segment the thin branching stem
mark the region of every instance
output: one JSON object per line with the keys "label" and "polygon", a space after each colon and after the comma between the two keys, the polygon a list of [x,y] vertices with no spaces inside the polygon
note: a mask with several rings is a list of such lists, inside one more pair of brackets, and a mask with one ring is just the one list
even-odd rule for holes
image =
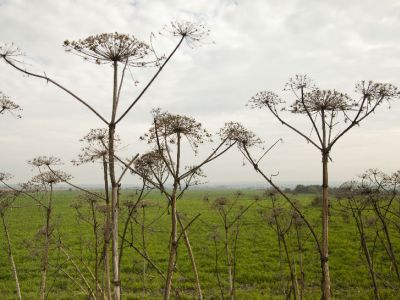
{"label": "thin branching stem", "polygon": [[74,93],[71,91],[47,76],[48,75],[41,75],[31,72],[19,67],[9,60],[6,56],[2,55],[2,57],[5,61],[7,63],[13,67],[14,68],[22,72],[27,75],[28,75],[45,80],[47,82],[49,82],[68,93],[69,94],[85,106],[90,110],[106,124],[108,125],[109,123],[106,119],[99,114],[94,108],[85,101],[79,97]]}

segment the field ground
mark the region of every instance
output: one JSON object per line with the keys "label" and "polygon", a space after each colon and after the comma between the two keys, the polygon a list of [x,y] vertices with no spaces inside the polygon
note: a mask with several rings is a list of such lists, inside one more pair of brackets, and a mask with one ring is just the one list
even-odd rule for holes
{"label": "field ground", "polygon": [[[265,199],[257,201],[241,219],[237,243],[236,289],[238,299],[285,299],[284,293],[290,282],[287,264],[284,258],[281,264],[276,233],[262,216],[271,209],[271,200]],[[51,254],[51,265],[48,281],[48,299],[86,299],[82,291],[67,277],[66,273],[81,282],[74,266],[56,247],[56,240],[60,237],[64,245],[68,248],[72,259],[82,270],[89,282],[93,282],[84,265],[93,270],[93,237],[91,225],[77,217],[75,209],[71,207],[79,193],[75,191],[58,191],[55,196],[53,217],[54,229],[54,236]],[[190,190],[178,203],[178,211],[182,214],[185,225],[200,212],[200,217],[189,227],[188,232],[196,260],[205,299],[220,299],[221,295],[216,274],[215,258],[216,250],[213,236],[217,236],[217,252],[220,258],[219,265],[219,274],[227,296],[228,275],[224,260],[222,240],[223,236],[221,219],[212,202],[219,197],[235,198],[234,190]],[[361,249],[356,228],[352,220],[348,220],[337,210],[333,209],[331,217],[330,238],[330,261],[333,294],[335,299],[372,299],[373,295],[369,275]],[[6,214],[13,246],[14,256],[21,283],[22,297],[26,299],[36,299],[38,295],[40,276],[40,229],[43,225],[43,213],[29,198],[16,199],[14,207]],[[163,280],[157,272],[143,260],[130,246],[126,246],[121,265],[123,299],[158,299],[162,297]],[[149,257],[161,270],[166,270],[169,238],[169,214],[164,214],[166,203],[159,194],[153,193],[147,197],[149,205],[146,209],[145,230],[146,251]],[[305,299],[320,299],[319,285],[320,279],[319,257],[314,245],[308,235],[305,227],[301,232],[306,241],[304,247]],[[181,241],[179,247],[177,269],[172,283],[182,299],[195,299],[195,288],[192,270],[184,243]],[[389,264],[381,247],[376,250],[376,270],[382,275],[379,279],[382,299],[398,299],[398,284],[392,276]],[[1,231],[0,246],[0,299],[15,299],[14,284],[8,259],[3,231]],[[314,195],[297,195],[306,215],[311,216],[313,223],[318,224],[320,214],[319,209],[311,205]],[[242,190],[243,194],[237,202],[236,211],[254,201],[255,195],[262,195],[260,190]],[[129,239],[133,239],[136,248],[143,249],[140,225],[133,222],[128,231]],[[126,207],[122,204],[136,192],[132,190],[123,191],[121,205],[122,209],[121,222],[126,218]],[[289,236],[289,249],[294,260],[298,259],[294,233]],[[395,249],[400,250],[400,240],[397,234],[394,243]],[[142,219],[142,213],[139,209],[135,220],[140,224]],[[147,265],[146,273],[143,277],[143,268]],[[83,214],[89,211],[82,207]]]}

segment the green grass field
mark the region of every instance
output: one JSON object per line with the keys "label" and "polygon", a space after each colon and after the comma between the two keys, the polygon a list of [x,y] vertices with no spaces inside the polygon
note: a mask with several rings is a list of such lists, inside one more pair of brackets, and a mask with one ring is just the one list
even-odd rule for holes
{"label": "green grass field", "polygon": [[[262,216],[271,209],[271,200],[265,199],[257,201],[241,219],[237,242],[236,291],[237,299],[285,299],[284,293],[290,283],[288,269],[285,258],[281,263],[276,233]],[[64,245],[68,247],[72,259],[84,274],[91,286],[94,286],[88,270],[94,270],[93,237],[91,225],[82,218],[78,218],[75,210],[71,206],[79,194],[75,191],[58,191],[55,195],[53,218],[54,229],[48,283],[48,299],[88,299],[73,281],[82,282],[76,269],[57,248],[56,240],[60,237]],[[194,252],[205,299],[220,299],[221,295],[216,275],[215,258],[216,250],[213,236],[217,236],[217,252],[219,256],[219,275],[227,296],[228,276],[223,254],[221,218],[212,205],[215,199],[222,196],[233,199],[235,190],[190,190],[178,203],[178,211],[182,213],[185,225],[200,212],[201,216],[189,227],[188,233]],[[333,295],[335,299],[373,299],[370,277],[361,249],[356,228],[352,220],[348,220],[333,206],[330,226],[330,263]],[[6,214],[13,246],[14,256],[21,284],[22,295],[23,299],[36,299],[38,295],[40,276],[41,238],[38,232],[43,225],[44,219],[43,212],[29,199],[23,197],[16,200],[12,209]],[[144,260],[136,251],[127,245],[121,263],[123,299],[162,299],[163,279],[151,266],[147,265],[145,276],[143,276]],[[151,205],[146,208],[146,225],[145,236],[147,253],[149,257],[160,270],[165,271],[167,266],[170,216],[164,213],[167,204],[159,194],[153,193],[146,198]],[[319,256],[305,226],[301,231],[304,241],[303,259],[305,276],[304,299],[320,299],[319,287],[320,279]],[[185,246],[182,239],[179,245],[177,269],[174,275],[173,282],[176,298],[187,299],[195,299],[195,287],[192,270]],[[380,275],[379,279],[381,299],[398,299],[398,283],[395,279],[382,246],[378,245],[375,254],[376,270]],[[0,299],[15,299],[15,287],[8,258],[4,234],[1,230],[0,247]],[[319,233],[320,210],[310,204],[315,195],[297,195],[306,215],[316,224]],[[135,221],[129,226],[128,237],[138,249],[143,249],[140,225],[142,218],[142,211],[138,210]],[[253,190],[242,190],[244,195],[239,199],[233,211],[233,215],[243,207],[248,206],[261,191]],[[126,208],[122,203],[131,197],[134,191],[128,190],[122,193],[121,208],[121,232],[123,222],[126,217]],[[290,231],[288,242],[292,259],[298,260],[294,231]],[[394,248],[400,250],[400,237],[394,233]],[[85,217],[89,211],[84,207],[80,209]],[[282,206],[287,207],[284,201],[279,201]]]}

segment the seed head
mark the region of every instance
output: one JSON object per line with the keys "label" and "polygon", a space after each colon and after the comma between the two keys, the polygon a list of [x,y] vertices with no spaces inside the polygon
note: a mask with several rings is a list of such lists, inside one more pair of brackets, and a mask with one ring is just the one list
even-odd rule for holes
{"label": "seed head", "polygon": [[285,86],[284,90],[288,90],[293,91],[304,89],[302,90],[312,90],[316,89],[315,82],[306,75],[295,75],[294,77],[290,78],[288,82],[285,85]]}
{"label": "seed head", "polygon": [[30,164],[36,167],[49,166],[60,165],[62,164],[61,159],[53,156],[40,156],[28,161],[28,164]]}
{"label": "seed head", "polygon": [[[79,165],[85,163],[98,161],[96,160],[100,159],[107,158],[109,137],[107,128],[98,128],[96,129],[91,129],[88,134],[87,134],[79,141],[86,142],[86,146],[82,148],[82,152],[78,155],[78,159],[71,160],[74,165]],[[119,136],[117,134],[115,137],[115,147],[117,147],[120,140]]]}
{"label": "seed head", "polygon": [[250,147],[261,144],[262,140],[259,138],[252,132],[248,130],[241,124],[237,122],[227,122],[223,128],[219,130],[218,134],[222,140],[226,140],[229,143],[237,143],[238,147],[241,148],[245,146]]}
{"label": "seed head", "polygon": [[159,174],[163,172],[165,164],[163,159],[159,151],[158,150],[155,150],[145,153],[135,160],[134,165],[135,172],[139,174],[142,178],[146,179],[147,178],[148,179],[153,177],[154,173]]}
{"label": "seed head", "polygon": [[204,25],[199,23],[195,23],[187,21],[171,21],[169,25],[164,26],[164,31],[170,34],[175,37],[181,37],[185,39],[189,46],[193,47],[200,44],[205,38],[209,36],[210,30]]}
{"label": "seed head", "polygon": [[19,57],[23,56],[23,54],[19,48],[13,43],[9,44],[6,44],[0,45],[0,57],[1,57],[10,61],[14,61],[18,62],[17,57]]}
{"label": "seed head", "polygon": [[[7,96],[0,91],[0,114],[2,114],[5,112],[10,112],[11,114],[15,114],[14,113],[22,110],[19,105],[14,102]],[[21,115],[17,114],[16,116],[17,118],[21,118]]]}
{"label": "seed head", "polygon": [[177,114],[173,114],[166,112],[160,112],[158,109],[153,111],[154,122],[148,133],[141,137],[141,140],[147,140],[149,144],[157,141],[157,135],[160,140],[165,140],[172,144],[177,142],[178,134],[181,138],[185,137],[195,151],[201,143],[208,140],[211,141],[211,134],[204,129],[201,123],[197,122],[194,118]]}
{"label": "seed head", "polygon": [[122,34],[116,33],[106,33],[90,36],[82,40],[72,41],[66,40],[63,45],[67,52],[71,52],[84,58],[84,59],[97,64],[105,64],[117,62],[126,63],[130,66],[142,67],[146,64],[143,60],[149,53],[149,46],[132,35]]}
{"label": "seed head", "polygon": [[216,209],[218,209],[222,208],[226,206],[230,203],[230,200],[228,198],[224,197],[219,197],[215,199],[213,205]]}
{"label": "seed head", "polygon": [[0,181],[7,181],[13,177],[11,174],[7,173],[0,172]]}
{"label": "seed head", "polygon": [[297,99],[291,106],[290,112],[295,113],[306,113],[306,109],[311,113],[326,111],[336,112],[337,111],[346,111],[351,109],[357,105],[355,101],[351,99],[348,95],[342,93],[335,90],[322,90],[316,89],[310,92],[309,92],[304,95],[304,101]]}
{"label": "seed head", "polygon": [[361,93],[362,97],[365,97],[367,101],[364,103],[365,109],[368,105],[373,104],[379,104],[384,101],[388,102],[392,100],[399,99],[400,97],[400,93],[399,89],[395,86],[391,84],[387,83],[382,83],[370,81],[362,81],[357,83],[355,88],[356,92]]}
{"label": "seed head", "polygon": [[273,108],[280,104],[284,104],[285,102],[276,94],[270,91],[261,91],[251,98],[248,104],[251,108],[258,108],[260,109],[264,107],[268,107]]}
{"label": "seed head", "polygon": [[69,180],[73,177],[72,176],[62,171],[47,171],[34,176],[31,180],[31,182],[35,184],[40,184],[44,185],[49,184],[55,184]]}

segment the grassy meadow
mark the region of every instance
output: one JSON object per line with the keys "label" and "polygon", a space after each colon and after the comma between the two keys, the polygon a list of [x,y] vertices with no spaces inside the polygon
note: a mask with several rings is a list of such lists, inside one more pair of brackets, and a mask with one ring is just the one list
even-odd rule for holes
{"label": "grassy meadow", "polygon": [[[268,219],[268,213],[271,209],[271,200],[262,196],[262,191],[244,189],[231,211],[231,220],[242,209],[257,200],[232,228],[238,229],[238,233],[231,236],[230,242],[237,239],[235,275],[236,295],[238,299],[284,299],[290,284],[290,276],[285,255],[279,251],[277,235]],[[83,274],[90,286],[94,286],[89,270],[94,273],[94,241],[88,205],[81,205],[79,217],[75,208],[79,202],[78,191],[57,191],[55,195],[53,217],[53,240],[50,253],[50,268],[48,276],[48,299],[88,299],[83,290],[85,286],[79,272]],[[222,298],[220,286],[224,289],[224,296],[228,297],[228,276],[222,240],[224,236],[221,217],[213,204],[216,198],[224,197],[233,201],[237,198],[234,190],[200,189],[187,192],[178,202],[178,210],[185,225],[197,215],[201,214],[187,230],[194,254],[205,299],[218,299]],[[336,208],[334,198],[330,224],[330,263],[333,294],[335,299],[373,299],[373,294],[370,278],[354,221]],[[6,215],[12,243],[14,257],[21,285],[22,297],[26,299],[37,299],[39,290],[41,246],[42,240],[40,233],[44,220],[43,212],[28,197],[19,197]],[[162,271],[167,268],[170,216],[166,210],[166,201],[158,193],[151,193],[146,198],[144,225],[144,248],[141,226],[143,219],[143,209],[138,209],[127,230],[127,238],[136,248],[146,252],[151,261]],[[161,299],[164,281],[158,272],[129,245],[125,244],[121,265],[123,299]],[[320,265],[318,253],[306,227],[302,225],[300,233],[303,243],[302,261],[305,275],[304,299],[320,299]],[[176,299],[196,299],[196,293],[192,269],[182,237],[179,244],[177,265],[173,280],[173,294]],[[376,270],[379,274],[380,291],[382,299],[398,299],[398,286],[382,245],[377,243],[375,253]],[[1,230],[0,247],[0,299],[15,299],[15,284],[11,272],[3,230]],[[312,204],[315,195],[295,195],[305,213],[315,224],[319,234],[320,209]],[[299,264],[299,258],[296,237],[292,229],[287,236],[289,252],[297,268]],[[127,210],[125,202],[135,196],[135,190],[123,190],[121,197],[121,234]],[[394,234],[394,249],[400,250],[400,237]],[[216,273],[216,253],[219,258],[218,263],[219,285]],[[59,250],[60,240],[68,256]],[[288,207],[283,200],[278,200],[279,206]],[[97,212],[98,222],[102,222],[101,212]],[[300,276],[298,268],[295,272]]]}

